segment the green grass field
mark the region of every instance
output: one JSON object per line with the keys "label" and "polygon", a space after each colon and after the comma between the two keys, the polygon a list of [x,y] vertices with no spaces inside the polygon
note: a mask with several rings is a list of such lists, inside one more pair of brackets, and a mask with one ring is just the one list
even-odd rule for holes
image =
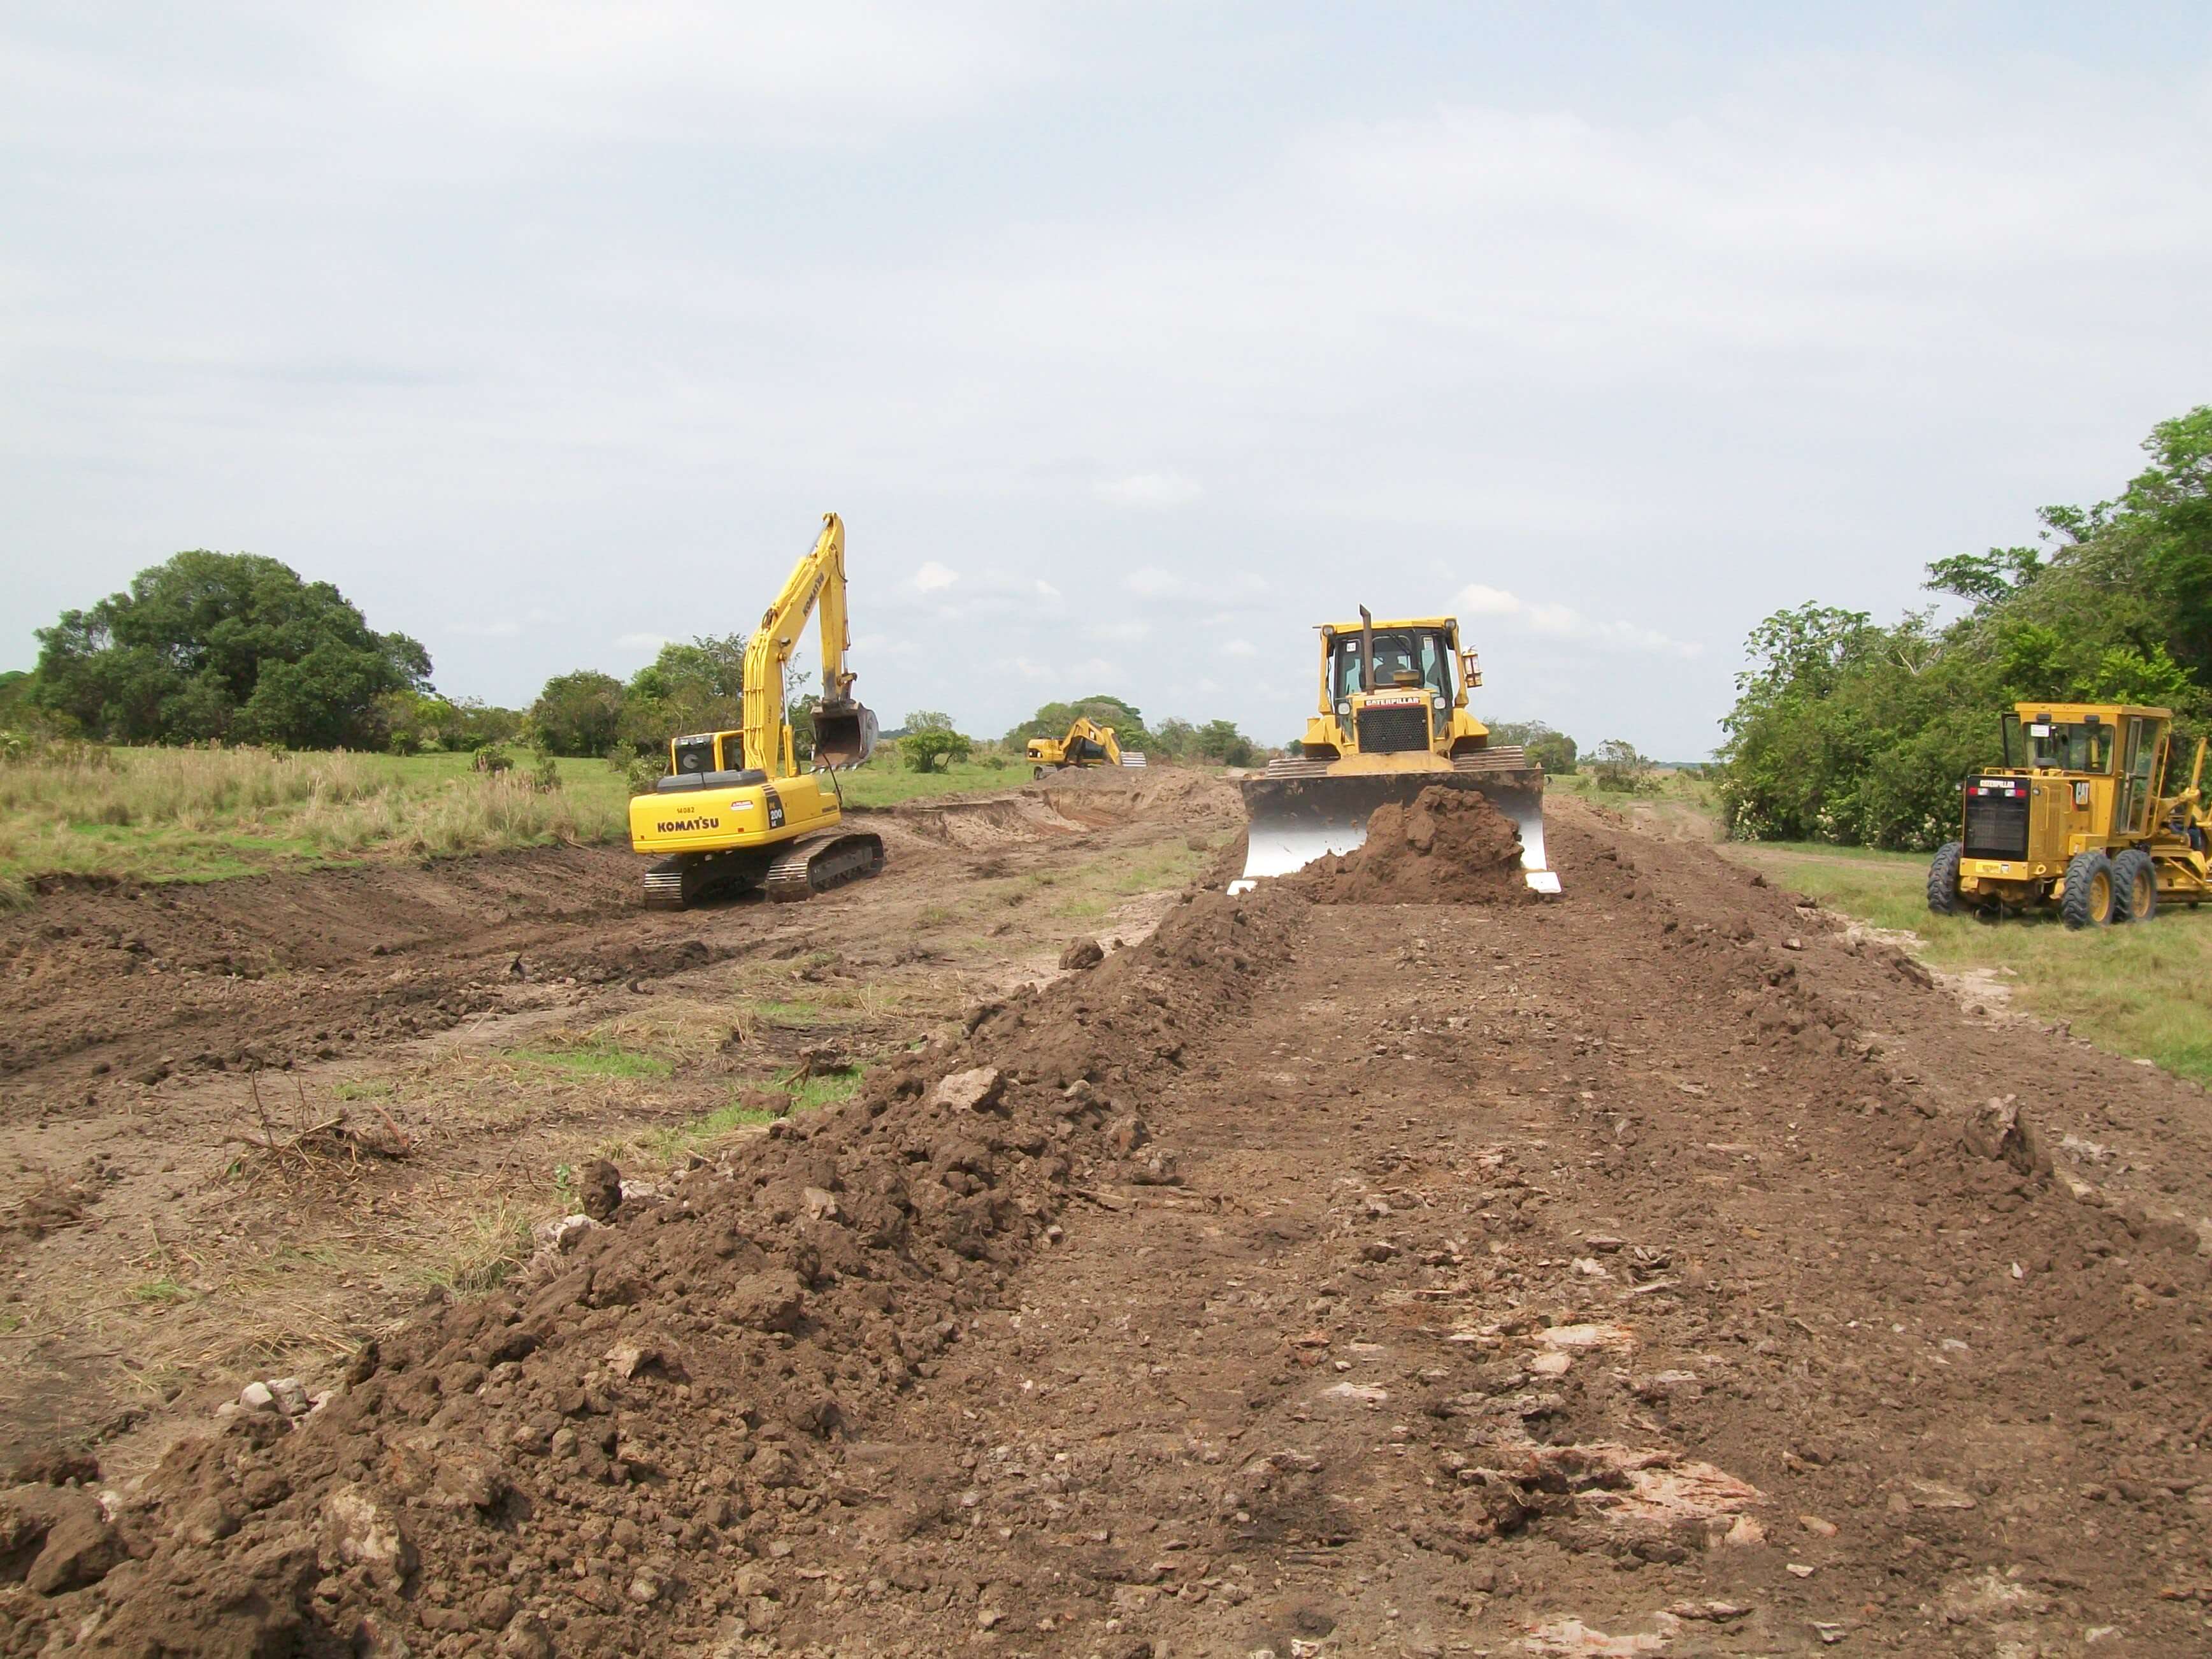
{"label": "green grass field", "polygon": [[2149,923],[2071,932],[2054,919],[2018,919],[1991,925],[1966,917],[1932,915],[1925,906],[1926,855],[1799,843],[1729,843],[1720,850],[1785,888],[1804,892],[1875,927],[1911,933],[1919,941],[1915,953],[1935,968],[1955,973],[1981,970],[2008,988],[2014,1007],[2045,1019],[2067,1021],[2075,1035],[2130,1058],[2146,1058],[2175,1074],[2212,1085],[2212,909],[2167,908]]}
{"label": "green grass field", "polygon": [[[194,882],[379,858],[453,855],[539,845],[620,842],[627,833],[628,787],[621,775],[599,760],[557,760],[558,787],[541,790],[526,779],[532,759],[520,753],[516,770],[495,778],[473,771],[471,756],[455,753],[410,757],[74,745],[0,763],[0,903],[21,901],[33,878],[53,873]],[[977,760],[930,775],[908,772],[879,763],[844,778],[845,799],[856,806],[879,806],[954,792],[1012,787],[1029,778],[1025,766],[991,767]]]}

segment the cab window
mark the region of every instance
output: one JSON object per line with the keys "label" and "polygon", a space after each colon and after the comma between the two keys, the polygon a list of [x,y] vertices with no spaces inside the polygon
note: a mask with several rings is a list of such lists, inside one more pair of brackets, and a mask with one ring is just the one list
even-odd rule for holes
{"label": "cab window", "polygon": [[[1380,691],[1399,687],[1402,677],[1411,676],[1411,685],[1424,686],[1449,698],[1452,696],[1449,648],[1442,633],[1436,629],[1376,629],[1373,635],[1374,686]],[[1332,659],[1331,699],[1340,702],[1360,690],[1360,635],[1356,632],[1338,635]]]}
{"label": "cab window", "polygon": [[2053,768],[2073,772],[2109,774],[2112,765],[2114,727],[2103,723],[2094,724],[2036,721],[2027,726],[2032,765],[2038,768]]}

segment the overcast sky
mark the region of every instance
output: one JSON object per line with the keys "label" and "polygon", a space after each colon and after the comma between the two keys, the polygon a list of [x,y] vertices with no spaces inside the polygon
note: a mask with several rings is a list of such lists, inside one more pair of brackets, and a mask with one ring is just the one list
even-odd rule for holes
{"label": "overcast sky", "polygon": [[429,646],[441,690],[515,704],[570,667],[632,672],[663,638],[750,629],[828,508],[848,520],[859,691],[891,723],[925,706],[994,735],[1046,699],[1112,690],[1157,717],[1229,715],[1270,742],[1296,734],[1313,695],[1313,623],[1352,612],[1457,611],[1487,667],[1477,708],[1686,759],[1711,748],[1749,627],[1809,598],[1890,614],[1915,603],[1926,561],[2028,538],[2037,504],[2108,496],[2136,467],[2148,427],[2212,395],[2212,6],[1109,3],[896,3],[107,5],[13,0],[0,18],[0,667],[30,665],[33,629],[190,546],[273,555]]}

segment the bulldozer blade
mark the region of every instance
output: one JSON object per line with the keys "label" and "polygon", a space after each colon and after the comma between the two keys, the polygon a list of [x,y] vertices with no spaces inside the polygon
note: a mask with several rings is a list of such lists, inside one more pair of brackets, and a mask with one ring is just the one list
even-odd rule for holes
{"label": "bulldozer blade", "polygon": [[854,701],[819,704],[814,713],[813,756],[816,765],[835,769],[855,766],[867,758],[876,745],[878,725],[875,713]]}
{"label": "bulldozer blade", "polygon": [[1246,778],[1241,783],[1249,817],[1247,863],[1231,892],[1246,891],[1260,878],[1287,874],[1326,856],[1342,855],[1364,844],[1372,812],[1386,803],[1409,805],[1427,787],[1440,786],[1482,794],[1517,827],[1525,880],[1538,893],[1558,894],[1559,878],[1548,867],[1544,836],[1542,774],[1533,771],[1475,773],[1420,771]]}

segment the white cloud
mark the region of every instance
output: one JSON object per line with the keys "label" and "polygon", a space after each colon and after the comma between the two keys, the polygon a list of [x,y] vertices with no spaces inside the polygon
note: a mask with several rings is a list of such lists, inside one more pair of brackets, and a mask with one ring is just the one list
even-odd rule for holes
{"label": "white cloud", "polygon": [[960,574],[933,560],[926,562],[917,569],[911,580],[913,586],[921,592],[928,593],[949,589],[960,580]]}
{"label": "white cloud", "polygon": [[1187,597],[1191,593],[1190,585],[1182,577],[1153,566],[1138,567],[1125,577],[1124,585],[1132,592],[1143,599],[1176,599]]}
{"label": "white cloud", "polygon": [[1093,623],[1087,631],[1091,638],[1119,643],[1133,643],[1147,638],[1152,632],[1151,625],[1144,621],[1133,619],[1120,619]]}
{"label": "white cloud", "polygon": [[1225,653],[1232,657],[1243,659],[1255,658],[1259,654],[1257,647],[1251,642],[1241,638],[1229,640],[1224,647]]}
{"label": "white cloud", "polygon": [[1036,593],[1042,598],[1056,600],[1063,597],[1060,589],[1049,582],[1042,580],[1037,580],[1034,584]]}
{"label": "white cloud", "polygon": [[1182,506],[1197,499],[1204,493],[1201,486],[1191,479],[1173,472],[1141,472],[1109,481],[1103,481],[1094,486],[1095,494],[1101,499],[1129,507],[1150,509],[1162,509]]}
{"label": "white cloud", "polygon": [[899,125],[963,112],[1050,70],[1050,60],[1021,10],[968,4],[906,6],[891,0],[812,0],[799,7],[750,0],[629,0],[618,7],[568,0],[441,0],[438,4],[382,4],[366,8],[343,35],[356,70],[381,90],[446,108],[468,124],[566,138],[680,139],[735,134],[782,148],[856,147]]}
{"label": "white cloud", "polygon": [[668,636],[651,632],[631,632],[618,635],[614,641],[615,649],[626,653],[657,653],[661,647],[672,642]]}
{"label": "white cloud", "polygon": [[521,623],[510,618],[487,621],[453,622],[447,624],[447,631],[461,636],[495,639],[518,638],[523,631]]}
{"label": "white cloud", "polygon": [[1564,604],[1526,600],[1510,592],[1480,584],[1469,584],[1457,594],[1456,611],[1459,615],[1516,618],[1534,634],[1592,645],[1603,648],[1669,654],[1688,659],[1702,654],[1702,644],[1675,640],[1656,630],[1632,623],[1594,619]]}

